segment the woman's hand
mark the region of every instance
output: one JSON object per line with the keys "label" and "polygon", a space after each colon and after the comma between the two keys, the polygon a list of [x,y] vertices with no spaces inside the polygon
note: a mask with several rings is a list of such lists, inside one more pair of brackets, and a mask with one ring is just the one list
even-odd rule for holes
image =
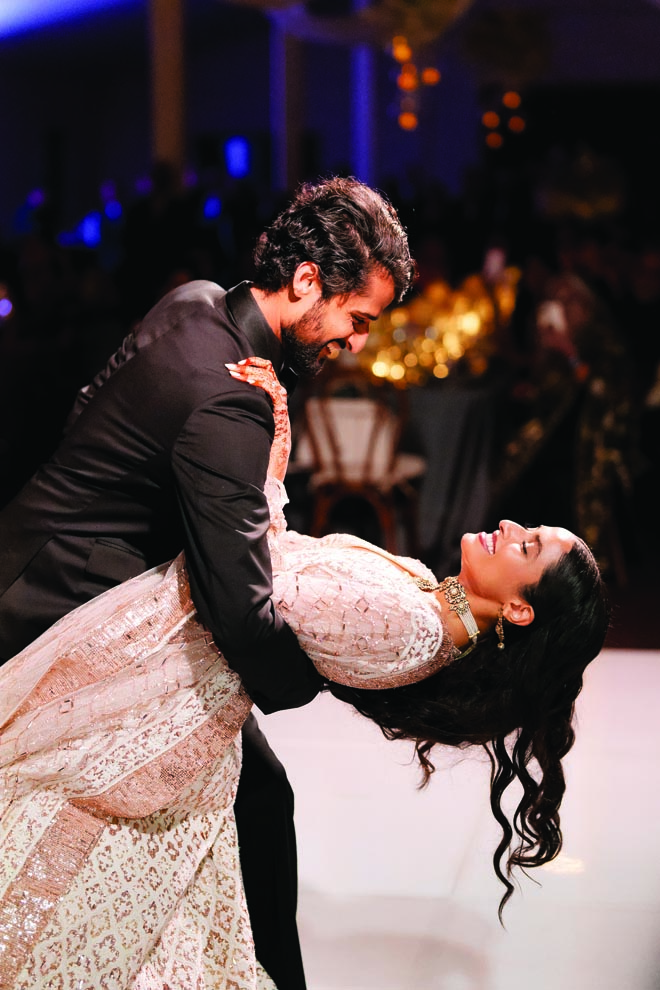
{"label": "woman's hand", "polygon": [[236,364],[226,364],[232,377],[261,388],[269,395],[272,400],[275,426],[274,440],[271,449],[268,470],[268,474],[283,482],[286,473],[291,447],[291,435],[288,411],[288,400],[286,391],[279,381],[269,360],[254,356],[247,358]]}

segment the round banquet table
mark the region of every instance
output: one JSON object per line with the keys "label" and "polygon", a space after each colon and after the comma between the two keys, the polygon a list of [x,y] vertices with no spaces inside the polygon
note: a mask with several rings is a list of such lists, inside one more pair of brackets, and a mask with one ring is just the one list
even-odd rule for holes
{"label": "round banquet table", "polygon": [[481,531],[485,525],[490,504],[490,468],[495,429],[496,389],[493,385],[477,383],[460,383],[448,380],[408,390],[408,433],[427,462],[427,469],[421,483],[419,502],[419,541],[422,558],[437,575],[457,573],[460,565],[460,539],[463,533]]}

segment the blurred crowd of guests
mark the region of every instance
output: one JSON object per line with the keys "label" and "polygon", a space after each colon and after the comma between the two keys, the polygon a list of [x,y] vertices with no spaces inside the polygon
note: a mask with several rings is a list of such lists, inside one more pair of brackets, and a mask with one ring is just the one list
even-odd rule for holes
{"label": "blurred crowd of guests", "polygon": [[619,584],[626,584],[628,563],[644,555],[640,526],[649,523],[660,489],[660,241],[614,242],[604,233],[590,228],[557,232],[556,250],[548,252],[553,240],[545,240],[544,250],[530,250],[523,260],[514,313],[501,350],[509,375],[493,466],[493,506],[517,519],[522,511],[533,513],[535,521],[550,519],[579,533],[592,547],[605,573]]}
{"label": "blurred crowd of guests", "polygon": [[[593,545],[608,574],[625,582],[626,561],[637,552],[631,518],[649,517],[660,488],[660,238],[627,229],[625,223],[575,219],[539,222],[529,202],[509,203],[508,215],[499,217],[469,190],[461,198],[449,198],[440,187],[412,177],[407,184],[386,188],[408,228],[419,269],[419,289],[438,277],[454,283],[484,265],[494,246],[520,271],[514,317],[498,331],[497,356],[488,373],[497,378],[496,436],[492,462],[492,513],[518,517],[524,505],[525,522],[547,521],[575,529]],[[29,230],[0,245],[0,309],[0,358],[0,505],[10,497],[56,444],[75,394],[98,371],[126,333],[164,292],[191,279],[207,278],[228,286],[251,275],[251,254],[258,234],[282,203],[258,194],[249,181],[236,181],[215,199],[199,187],[184,189],[171,169],[159,164],[152,171],[150,190],[127,207],[95,247],[63,246],[46,207],[34,211]]]}
{"label": "blurred crowd of guests", "polygon": [[221,199],[214,190],[182,183],[175,170],[165,163],[155,164],[145,191],[126,204],[100,197],[100,209],[94,213],[98,228],[93,246],[85,243],[84,236],[72,237],[59,231],[52,205],[40,194],[20,210],[20,231],[0,242],[0,297],[6,300],[0,316],[0,505],[6,501],[56,445],[76,391],[95,375],[132,327],[166,291],[194,278],[211,279],[227,286],[250,275],[252,249],[269,204],[262,204],[249,183],[236,182]]}

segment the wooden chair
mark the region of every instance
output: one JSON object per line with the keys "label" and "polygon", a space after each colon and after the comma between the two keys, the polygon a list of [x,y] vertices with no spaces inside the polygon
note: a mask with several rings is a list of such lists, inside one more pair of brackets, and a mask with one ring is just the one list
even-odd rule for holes
{"label": "wooden chair", "polygon": [[304,401],[303,434],[297,446],[296,461],[298,465],[307,460],[311,468],[310,486],[313,502],[310,532],[319,537],[329,531],[332,511],[340,502],[351,497],[364,500],[374,510],[382,536],[383,547],[391,552],[398,552],[397,520],[400,509],[407,540],[407,551],[411,556],[417,554],[417,492],[412,482],[426,470],[426,460],[416,455],[400,451],[399,445],[405,420],[400,393],[371,385],[367,377],[358,372],[328,374],[326,381]]}

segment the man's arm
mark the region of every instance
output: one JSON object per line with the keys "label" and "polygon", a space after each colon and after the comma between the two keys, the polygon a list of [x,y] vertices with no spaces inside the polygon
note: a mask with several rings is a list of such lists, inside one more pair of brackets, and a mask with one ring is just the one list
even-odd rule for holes
{"label": "man's arm", "polygon": [[266,539],[269,522],[267,502],[263,491],[272,437],[273,420],[268,399],[257,389],[239,385],[192,414],[174,445],[173,466],[186,539],[186,557],[193,599],[203,622],[208,626],[231,667],[240,675],[250,696],[264,713],[304,705],[315,697],[323,681],[272,603],[272,575]]}

